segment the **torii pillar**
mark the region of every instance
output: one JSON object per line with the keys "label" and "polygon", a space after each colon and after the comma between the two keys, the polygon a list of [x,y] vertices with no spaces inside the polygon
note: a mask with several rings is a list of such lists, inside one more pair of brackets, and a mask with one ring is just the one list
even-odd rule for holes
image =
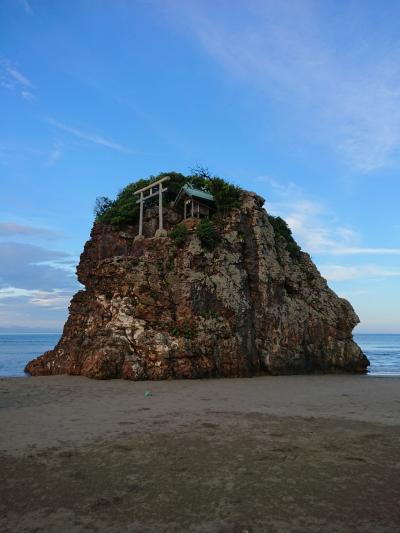
{"label": "torii pillar", "polygon": [[[163,227],[163,208],[162,197],[163,193],[167,191],[167,188],[163,188],[163,183],[171,178],[167,176],[139,190],[134,192],[135,195],[139,194],[139,200],[137,200],[137,204],[138,202],[140,207],[139,220],[139,232],[137,238],[143,238],[143,224],[144,204],[146,200],[155,196],[158,195],[159,213],[159,227],[156,233],[156,237],[163,236],[167,235]],[[154,191],[157,186],[158,190]]]}

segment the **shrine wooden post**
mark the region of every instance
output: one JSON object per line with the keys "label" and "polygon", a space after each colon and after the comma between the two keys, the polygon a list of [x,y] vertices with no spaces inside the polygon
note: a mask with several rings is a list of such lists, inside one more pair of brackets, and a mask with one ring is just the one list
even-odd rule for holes
{"label": "shrine wooden post", "polygon": [[162,201],[162,195],[163,191],[162,182],[159,186],[159,230],[162,230],[163,228],[163,220]]}

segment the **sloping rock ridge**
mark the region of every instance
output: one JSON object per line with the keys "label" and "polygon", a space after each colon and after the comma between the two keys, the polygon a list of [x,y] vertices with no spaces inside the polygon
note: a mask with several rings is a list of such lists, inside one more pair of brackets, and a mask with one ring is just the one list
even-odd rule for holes
{"label": "sloping rock ridge", "polygon": [[[85,287],[74,296],[70,305],[70,313],[61,338],[56,347],[29,363],[25,370],[33,375],[72,374],[101,379],[120,378],[135,380],[152,380],[174,378],[234,377],[264,374],[288,374],[322,372],[365,372],[369,362],[352,338],[352,330],[359,320],[349,302],[337,296],[321,276],[307,253],[291,254],[283,237],[273,229],[260,197],[244,191],[241,209],[233,209],[220,223],[221,241],[211,252],[203,248],[195,232],[190,232],[183,246],[177,246],[172,238],[165,236],[155,237],[157,218],[152,208],[147,210],[144,222],[145,238],[136,240],[137,226],[120,231],[96,222],[82,254],[77,271],[79,280]],[[171,229],[179,220],[179,215],[169,206],[164,211],[165,226]]]}

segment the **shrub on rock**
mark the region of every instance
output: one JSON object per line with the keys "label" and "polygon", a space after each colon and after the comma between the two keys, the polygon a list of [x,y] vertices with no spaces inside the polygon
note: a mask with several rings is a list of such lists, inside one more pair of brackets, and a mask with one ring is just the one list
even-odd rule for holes
{"label": "shrub on rock", "polygon": [[203,247],[207,249],[213,249],[217,245],[220,238],[216,230],[214,225],[208,218],[201,220],[201,222],[197,225],[196,230],[197,236],[198,236]]}
{"label": "shrub on rock", "polygon": [[175,242],[177,246],[182,246],[186,241],[188,233],[188,229],[187,229],[186,225],[181,223],[174,227],[169,233],[169,237],[172,238]]}

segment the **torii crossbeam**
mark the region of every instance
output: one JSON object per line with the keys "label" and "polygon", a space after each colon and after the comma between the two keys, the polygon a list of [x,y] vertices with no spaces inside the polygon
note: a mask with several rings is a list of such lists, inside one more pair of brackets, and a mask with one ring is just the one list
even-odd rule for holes
{"label": "torii crossbeam", "polygon": [[140,204],[139,227],[139,236],[143,236],[143,219],[144,205],[145,201],[157,195],[158,195],[159,199],[159,231],[163,229],[163,222],[162,199],[162,194],[168,190],[167,188],[163,188],[163,183],[171,178],[167,176],[145,187],[134,192],[135,195],[139,195],[139,200],[136,202]]}

